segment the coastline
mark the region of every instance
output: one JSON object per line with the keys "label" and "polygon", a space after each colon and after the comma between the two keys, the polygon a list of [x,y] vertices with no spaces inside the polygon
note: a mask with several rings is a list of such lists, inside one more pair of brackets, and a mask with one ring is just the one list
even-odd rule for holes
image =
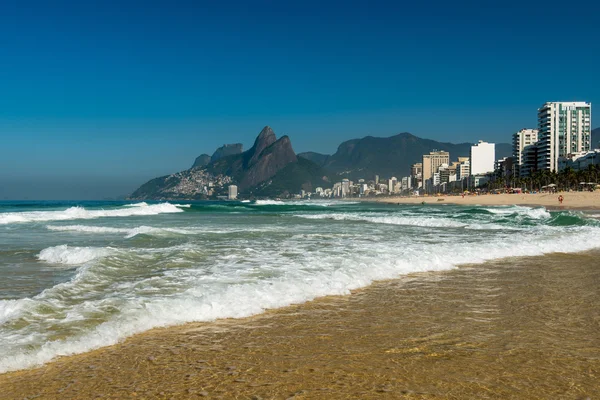
{"label": "coastline", "polygon": [[[369,202],[400,204],[443,204],[495,206],[508,206],[512,205],[523,206],[544,207],[555,210],[600,210],[600,191],[593,192],[571,192],[549,193],[521,194],[500,194],[470,195],[463,197],[459,195],[455,196],[446,196],[448,195],[434,196],[405,197],[393,196],[386,196],[359,198],[357,200]],[[563,195],[564,199],[562,206],[558,201],[558,195]]]}
{"label": "coastline", "polygon": [[450,271],[410,274],[395,280],[377,282],[348,296],[331,296],[237,320],[228,319],[156,329],[134,336],[119,344],[82,354],[61,358],[39,368],[0,374],[0,385],[6,398],[76,399],[83,398],[318,398],[503,398],[528,399],[565,397],[584,398],[598,390],[597,376],[600,372],[600,351],[594,340],[600,324],[596,313],[600,298],[593,285],[600,277],[596,262],[600,251],[506,259],[475,265],[465,265]]}

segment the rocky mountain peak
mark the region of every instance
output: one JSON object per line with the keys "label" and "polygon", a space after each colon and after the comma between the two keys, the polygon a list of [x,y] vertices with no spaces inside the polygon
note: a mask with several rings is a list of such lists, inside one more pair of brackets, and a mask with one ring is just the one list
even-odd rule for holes
{"label": "rocky mountain peak", "polygon": [[240,143],[236,143],[232,144],[226,144],[218,148],[213,154],[210,162],[218,161],[217,160],[231,155],[238,154],[242,153],[243,149],[243,145]]}
{"label": "rocky mountain peak", "polygon": [[[244,176],[240,181],[240,188],[250,188],[274,176],[279,171],[289,164],[298,161],[292,147],[291,142],[288,136],[284,136],[269,145],[261,151],[254,161],[250,163],[248,168]],[[274,135],[268,137],[274,137]]]}
{"label": "rocky mountain peak", "polygon": [[271,145],[277,141],[276,136],[274,132],[270,126],[265,126],[257,137],[253,146],[248,153],[249,157],[247,161],[246,165],[249,166],[256,162],[259,157],[264,150]]}
{"label": "rocky mountain peak", "polygon": [[211,156],[210,156],[207,154],[202,154],[196,158],[194,163],[192,166],[192,168],[203,167],[207,165],[211,162]]}

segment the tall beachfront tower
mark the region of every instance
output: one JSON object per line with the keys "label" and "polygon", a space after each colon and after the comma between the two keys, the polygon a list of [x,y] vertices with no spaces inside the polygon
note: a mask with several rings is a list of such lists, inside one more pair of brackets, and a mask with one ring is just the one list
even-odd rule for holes
{"label": "tall beachfront tower", "polygon": [[424,183],[427,179],[431,179],[438,170],[439,166],[443,164],[449,164],[449,152],[443,151],[433,151],[427,155],[423,155],[422,168],[422,180]]}
{"label": "tall beachfront tower", "polygon": [[486,142],[480,140],[477,144],[471,146],[470,159],[470,175],[483,175],[494,171],[495,167],[495,144]]}
{"label": "tall beachfront tower", "polygon": [[554,171],[558,170],[558,157],[565,157],[569,154],[587,151],[591,149],[591,103],[583,102],[546,102],[538,111],[539,142],[538,147],[538,170],[549,170]]}

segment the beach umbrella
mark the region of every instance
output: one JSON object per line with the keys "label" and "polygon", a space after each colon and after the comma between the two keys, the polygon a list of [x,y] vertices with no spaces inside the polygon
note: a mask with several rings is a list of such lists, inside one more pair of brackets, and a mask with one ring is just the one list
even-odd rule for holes
{"label": "beach umbrella", "polygon": [[554,184],[549,184],[548,187],[555,187],[558,185]]}

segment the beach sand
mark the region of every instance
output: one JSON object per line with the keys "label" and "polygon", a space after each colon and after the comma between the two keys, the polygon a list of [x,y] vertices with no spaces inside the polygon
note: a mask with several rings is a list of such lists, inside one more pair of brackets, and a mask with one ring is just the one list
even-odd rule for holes
{"label": "beach sand", "polygon": [[477,265],[468,265],[446,272],[411,274],[397,280],[378,282],[349,296],[327,297],[303,304],[270,311],[251,318],[191,324],[154,330],[132,337],[120,344],[83,354],[62,358],[43,367],[0,375],[0,399],[92,399],[96,398],[177,399],[200,398],[249,399],[366,399],[395,398],[418,399],[574,399],[596,398],[600,392],[600,251],[576,254],[553,254],[539,257],[513,258]]}
{"label": "beach sand", "polygon": [[[593,192],[571,192],[549,193],[523,194],[509,194],[467,195],[463,198],[462,196],[443,196],[409,197],[387,196],[369,197],[362,199],[365,201],[370,201],[390,203],[411,204],[420,204],[424,202],[427,204],[434,204],[447,203],[463,205],[508,205],[541,206],[548,207],[554,209],[570,209],[593,210],[600,209],[600,191]],[[562,195],[564,199],[563,204],[559,204],[558,195]]]}

